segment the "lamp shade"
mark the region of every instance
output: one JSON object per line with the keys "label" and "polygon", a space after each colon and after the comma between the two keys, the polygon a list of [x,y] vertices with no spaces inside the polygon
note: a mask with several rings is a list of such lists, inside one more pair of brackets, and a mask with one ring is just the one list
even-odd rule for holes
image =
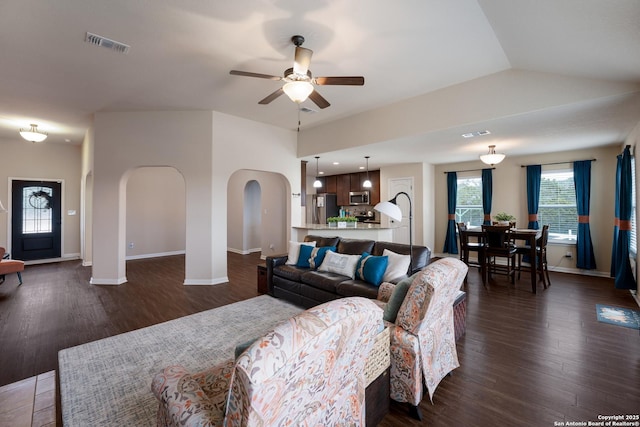
{"label": "lamp shade", "polygon": [[495,151],[495,145],[490,145],[489,148],[489,153],[484,155],[480,155],[480,160],[484,163],[492,166],[499,163],[504,160],[505,156],[505,154],[497,153]]}
{"label": "lamp shade", "polygon": [[283,90],[288,97],[293,101],[297,103],[304,102],[313,91],[314,89],[312,84],[306,81],[293,81],[287,83],[283,86]]}
{"label": "lamp shade", "polygon": [[362,183],[362,187],[365,188],[371,188],[372,186],[372,182],[368,179],[367,179]]}
{"label": "lamp shade", "polygon": [[379,203],[374,206],[374,210],[375,210],[390,217],[392,219],[398,221],[402,221],[402,212],[399,206],[395,204],[388,201],[384,201]]}
{"label": "lamp shade", "polygon": [[30,124],[30,129],[26,130],[21,128],[19,132],[21,137],[28,141],[33,142],[43,142],[47,137],[47,133],[38,131],[36,124]]}

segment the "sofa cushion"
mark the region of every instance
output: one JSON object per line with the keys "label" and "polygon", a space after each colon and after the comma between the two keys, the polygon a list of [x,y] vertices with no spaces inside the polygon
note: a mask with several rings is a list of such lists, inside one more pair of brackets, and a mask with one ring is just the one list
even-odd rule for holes
{"label": "sofa cushion", "polygon": [[298,267],[294,265],[290,265],[284,264],[286,265],[280,265],[273,268],[273,272],[274,276],[278,276],[292,281],[301,282],[301,275],[305,273],[311,269]]}
{"label": "sofa cushion", "polygon": [[291,265],[296,265],[298,261],[300,249],[301,245],[313,246],[314,247],[316,246],[316,242],[301,242],[289,241],[289,248],[288,256],[286,264]]}
{"label": "sofa cushion", "polygon": [[376,256],[380,256],[383,255],[384,250],[387,249],[398,254],[407,255],[412,255],[412,259],[411,266],[413,270],[412,272],[407,272],[408,276],[424,268],[429,262],[431,255],[431,250],[425,246],[413,245],[411,252],[410,246],[406,244],[396,243],[381,241],[377,241],[372,252],[371,253]]}
{"label": "sofa cushion", "polygon": [[409,268],[411,259],[409,255],[404,255],[398,254],[387,249],[383,250],[383,255],[388,257],[388,265],[385,272],[382,280],[385,281],[390,282],[399,277],[407,275]]}
{"label": "sofa cushion", "polygon": [[355,272],[356,266],[360,258],[360,255],[350,255],[328,251],[325,256],[324,260],[318,268],[318,271],[330,272],[345,276],[347,276],[352,279],[355,278]]}
{"label": "sofa cushion", "polygon": [[337,252],[342,254],[359,255],[365,252],[372,253],[375,241],[371,240],[349,239],[341,239],[337,247]]}
{"label": "sofa cushion", "polygon": [[336,286],[342,282],[351,278],[340,274],[330,272],[312,271],[308,271],[301,276],[302,288],[306,285],[316,288],[336,293]]}
{"label": "sofa cushion", "polygon": [[382,281],[383,276],[386,270],[388,263],[388,256],[373,256],[366,252],[362,254],[362,255],[357,265],[355,278],[362,280],[375,286],[379,286]]}
{"label": "sofa cushion", "polygon": [[308,235],[303,238],[304,242],[316,242],[316,247],[333,246],[337,246],[341,238],[336,236],[332,237],[328,237],[312,235]]}

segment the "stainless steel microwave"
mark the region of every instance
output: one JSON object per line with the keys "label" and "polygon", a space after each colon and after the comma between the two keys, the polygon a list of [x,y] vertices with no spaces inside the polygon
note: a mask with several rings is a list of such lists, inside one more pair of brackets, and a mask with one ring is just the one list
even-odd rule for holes
{"label": "stainless steel microwave", "polygon": [[368,205],[370,200],[369,195],[369,191],[361,191],[359,192],[350,192],[349,195],[349,199],[350,205]]}

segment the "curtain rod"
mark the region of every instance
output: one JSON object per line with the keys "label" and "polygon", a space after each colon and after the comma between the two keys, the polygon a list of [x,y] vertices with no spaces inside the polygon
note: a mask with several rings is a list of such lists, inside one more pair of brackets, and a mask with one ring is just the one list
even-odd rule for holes
{"label": "curtain rod", "polygon": [[[538,165],[552,165],[563,164],[567,164],[575,162],[576,161],[563,161],[565,162],[560,162],[542,163]],[[580,160],[583,161],[595,161],[598,159],[588,159],[586,160]],[[531,165],[521,165],[521,169],[522,168],[526,167]],[[578,161],[580,161],[579,159]]]}
{"label": "curtain rod", "polygon": [[467,170],[449,171],[445,171],[444,174],[446,174],[450,172],[466,172],[481,171],[485,169],[497,169],[494,167],[490,168],[474,169]]}

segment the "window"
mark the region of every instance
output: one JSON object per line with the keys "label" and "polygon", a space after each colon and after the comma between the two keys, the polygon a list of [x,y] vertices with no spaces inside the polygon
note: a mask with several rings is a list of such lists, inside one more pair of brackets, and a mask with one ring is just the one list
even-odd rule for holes
{"label": "window", "polygon": [[483,222],[484,214],[482,204],[482,181],[481,177],[466,177],[457,179],[457,190],[456,209],[455,213],[456,217],[456,222],[462,222],[472,226],[480,226]]}
{"label": "window", "polygon": [[573,176],[573,171],[569,170],[542,171],[541,179],[540,198],[538,214],[538,221],[540,225],[549,224],[549,239],[557,241],[575,241],[577,232],[578,220],[576,203],[575,186]]}

